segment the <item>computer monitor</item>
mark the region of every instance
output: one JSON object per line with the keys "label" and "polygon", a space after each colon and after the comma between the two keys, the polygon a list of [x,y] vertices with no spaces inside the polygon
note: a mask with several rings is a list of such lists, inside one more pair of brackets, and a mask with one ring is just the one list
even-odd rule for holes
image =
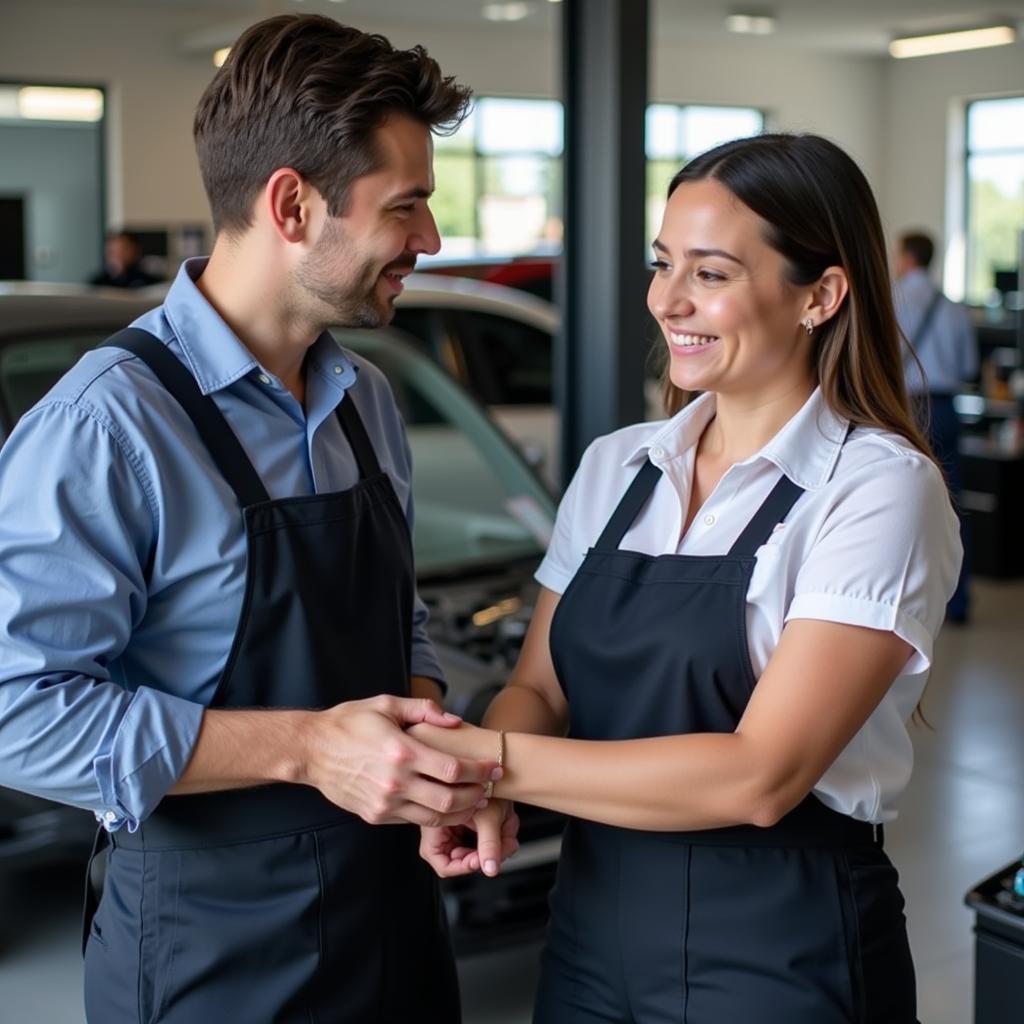
{"label": "computer monitor", "polygon": [[1008,292],[1014,292],[1020,290],[1018,286],[1018,268],[1002,268],[993,270],[993,287],[1005,297]]}

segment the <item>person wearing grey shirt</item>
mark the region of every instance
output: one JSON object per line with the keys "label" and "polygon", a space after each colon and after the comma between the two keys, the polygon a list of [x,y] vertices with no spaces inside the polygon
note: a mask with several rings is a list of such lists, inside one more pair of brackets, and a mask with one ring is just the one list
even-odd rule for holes
{"label": "person wearing grey shirt", "polygon": [[439,707],[443,676],[424,628],[427,611],[417,597],[411,545],[411,466],[400,415],[383,374],[333,342],[329,325],[382,326],[419,254],[437,252],[440,238],[427,202],[433,190],[432,131],[451,129],[465,116],[469,97],[421,48],[395,50],[386,39],[313,15],[283,15],[255,24],[238,39],[199,102],[193,130],[217,236],[211,257],[185,263],[161,307],[89,354],[17,425],[0,455],[0,784],[92,809],[102,824],[107,877],[85,926],[85,1004],[89,1024],[208,1024],[221,1021],[458,1022],[460,999],[437,882],[418,856],[419,824],[464,824],[476,813],[497,764],[443,755],[408,734],[409,723],[459,724]]}
{"label": "person wearing grey shirt", "polygon": [[[897,318],[910,347],[905,353],[904,366],[908,391],[937,458],[942,466],[956,506],[962,487],[962,472],[959,454],[959,422],[953,403],[953,396],[978,374],[978,351],[974,329],[965,307],[948,299],[931,279],[929,271],[934,255],[934,242],[925,232],[915,231],[902,234],[898,242],[895,264],[896,276],[894,295]],[[969,613],[969,542],[964,518],[958,507],[965,554],[957,587],[947,607],[947,621],[965,624]]]}

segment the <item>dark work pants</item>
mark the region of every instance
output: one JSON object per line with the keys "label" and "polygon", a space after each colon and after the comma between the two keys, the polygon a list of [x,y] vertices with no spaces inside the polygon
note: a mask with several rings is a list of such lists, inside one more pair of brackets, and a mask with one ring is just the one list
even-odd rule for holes
{"label": "dark work pants", "polygon": [[659,836],[573,822],[567,829],[533,1024],[912,1024],[916,1021],[914,978],[896,872],[881,848],[843,849],[685,845]]}
{"label": "dark work pants", "polygon": [[282,835],[223,847],[148,851],[116,845],[111,850],[102,903],[93,919],[86,954],[86,1009],[89,1022],[138,1022],[142,1024],[376,1024],[457,1024],[460,1018],[458,990],[441,901],[425,864],[408,859],[418,841],[418,830],[397,826],[374,827],[355,822],[309,832]]}

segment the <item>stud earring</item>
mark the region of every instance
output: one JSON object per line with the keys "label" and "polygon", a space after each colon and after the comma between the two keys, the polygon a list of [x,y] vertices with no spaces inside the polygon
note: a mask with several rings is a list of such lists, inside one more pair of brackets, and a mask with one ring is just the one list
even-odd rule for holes
{"label": "stud earring", "polygon": [[803,323],[804,328],[809,336],[812,335],[815,327],[815,324],[812,318],[808,317]]}

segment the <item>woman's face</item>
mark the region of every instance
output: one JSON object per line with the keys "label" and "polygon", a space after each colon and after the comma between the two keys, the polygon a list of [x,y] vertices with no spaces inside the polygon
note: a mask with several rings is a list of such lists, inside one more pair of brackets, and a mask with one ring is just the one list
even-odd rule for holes
{"label": "woman's face", "polygon": [[783,393],[812,384],[811,340],[801,323],[813,288],[787,282],[783,257],[765,241],[766,223],[719,182],[707,179],[679,185],[668,201],[659,236],[654,242],[655,272],[648,293],[648,307],[660,326],[670,354],[670,380],[686,391],[709,391],[755,399]]}

